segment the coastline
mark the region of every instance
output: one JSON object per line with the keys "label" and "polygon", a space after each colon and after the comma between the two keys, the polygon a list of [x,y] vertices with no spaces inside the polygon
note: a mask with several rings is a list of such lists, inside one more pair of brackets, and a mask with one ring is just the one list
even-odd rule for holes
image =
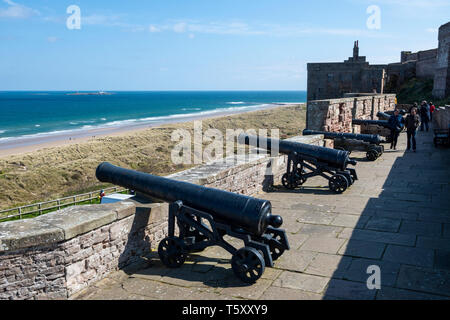
{"label": "coastline", "polygon": [[[260,110],[228,115],[203,115],[190,121],[186,120],[142,128],[125,128],[99,136],[98,131],[96,138],[88,137],[72,140],[54,141],[9,149],[9,155],[0,156],[0,210],[8,208],[97,190],[109,186],[96,180],[95,171],[99,163],[107,161],[119,166],[157,175],[164,176],[196,166],[192,157],[187,162],[179,164],[172,161],[172,152],[178,143],[170,138],[175,129],[186,130],[192,137],[194,133],[194,120],[202,119],[202,129],[215,128],[225,135],[227,129],[269,129],[278,129],[282,139],[298,135],[305,126],[306,111],[305,104],[292,104],[294,105],[276,106]],[[208,147],[208,141],[203,141],[203,146]],[[192,140],[190,144],[191,150],[195,146]]]}
{"label": "coastline", "polygon": [[98,138],[102,138],[110,136],[121,136],[136,133],[148,129],[178,123],[192,122],[198,120],[213,119],[233,115],[249,113],[264,110],[278,108],[290,107],[305,104],[304,103],[275,103],[263,105],[252,110],[226,110],[212,114],[193,114],[190,116],[178,119],[174,118],[157,122],[124,125],[115,127],[82,129],[52,134],[27,137],[19,137],[9,140],[0,143],[0,158],[16,155],[21,155],[39,150],[45,148],[59,147],[92,141]]}

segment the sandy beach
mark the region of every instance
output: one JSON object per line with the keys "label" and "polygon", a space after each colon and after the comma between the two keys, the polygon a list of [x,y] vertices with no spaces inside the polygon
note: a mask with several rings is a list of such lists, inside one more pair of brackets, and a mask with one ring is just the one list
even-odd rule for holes
{"label": "sandy beach", "polygon": [[[279,129],[281,139],[297,135],[304,129],[306,113],[304,105],[273,106],[255,111],[224,115],[218,114],[174,121],[156,126],[132,127],[123,127],[112,130],[84,132],[84,136],[44,137],[34,141],[27,141],[22,145],[12,145],[0,151],[0,209],[2,209],[93,191],[109,186],[98,181],[95,176],[95,170],[99,163],[106,161],[124,167],[163,176],[193,167],[196,164],[174,164],[171,159],[171,153],[177,142],[170,140],[174,129],[184,129],[193,136],[194,132],[194,120],[202,119],[203,131],[212,128],[217,129],[225,136],[227,129]],[[203,147],[208,146],[208,142],[203,140]]]}
{"label": "sandy beach", "polygon": [[23,137],[15,138],[10,140],[0,141],[0,159],[12,155],[18,155],[35,151],[45,148],[48,148],[78,144],[108,136],[112,137],[130,134],[151,128],[170,124],[192,122],[190,121],[219,118],[232,115],[252,112],[269,109],[299,105],[300,103],[280,103],[278,104],[267,104],[255,110],[249,110],[243,111],[237,110],[218,112],[214,114],[200,114],[178,119],[176,118],[158,122],[134,124],[115,127],[86,129],[80,130],[73,130],[69,132],[64,132],[52,134],[45,134],[28,137]]}

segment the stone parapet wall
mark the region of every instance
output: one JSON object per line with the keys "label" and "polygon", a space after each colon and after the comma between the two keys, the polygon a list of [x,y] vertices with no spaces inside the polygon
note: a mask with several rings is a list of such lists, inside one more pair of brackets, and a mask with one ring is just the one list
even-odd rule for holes
{"label": "stone parapet wall", "polygon": [[340,99],[317,100],[308,102],[307,107],[307,129],[331,132],[348,132],[363,133],[363,131],[359,132],[359,129],[352,125],[352,119],[377,120],[376,114],[380,111],[383,112],[393,110],[395,107],[396,94],[373,94],[365,96],[360,96],[359,94],[354,97],[348,97]]}
{"label": "stone parapet wall", "polygon": [[[129,200],[112,204],[74,206],[34,218],[0,223],[0,300],[9,299],[66,299],[112,272],[128,265],[140,262],[152,249],[156,249],[159,241],[167,235],[167,219],[168,205],[164,203],[152,203],[141,198],[134,197]],[[252,154],[246,157],[239,156],[197,167],[169,176],[171,178],[243,194],[251,195],[270,187],[278,182],[286,167],[286,156],[271,157],[268,155]],[[322,134],[317,136],[297,137],[288,140],[323,146],[324,142]]]}

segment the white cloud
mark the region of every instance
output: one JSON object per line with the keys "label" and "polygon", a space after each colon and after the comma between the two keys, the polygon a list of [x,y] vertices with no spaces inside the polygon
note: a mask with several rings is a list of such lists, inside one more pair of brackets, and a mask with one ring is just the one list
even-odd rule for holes
{"label": "white cloud", "polygon": [[160,29],[153,25],[150,25],[149,27],[149,31],[152,33],[158,32],[162,31]]}
{"label": "white cloud", "polygon": [[438,33],[439,31],[439,29],[437,28],[427,28],[426,31],[432,33]]}
{"label": "white cloud", "polygon": [[188,25],[184,22],[180,22],[182,23],[178,23],[173,26],[173,31],[177,33],[181,33],[185,32]]}
{"label": "white cloud", "polygon": [[51,36],[49,37],[47,37],[47,41],[50,43],[55,43],[58,39],[57,37]]}
{"label": "white cloud", "polygon": [[39,15],[39,11],[14,2],[10,0],[4,0],[2,1],[8,5],[9,6],[5,9],[0,9],[0,17],[21,19],[28,18],[32,16]]}
{"label": "white cloud", "polygon": [[205,23],[194,21],[176,21],[174,22],[158,25],[152,25],[148,28],[150,32],[161,32],[166,31],[180,33],[188,32],[192,35],[199,34],[231,35],[244,36],[264,36],[287,37],[294,37],[314,35],[352,36],[363,36],[375,38],[384,38],[390,36],[378,31],[373,31],[365,29],[347,29],[343,28],[339,29],[316,27],[306,27],[293,25],[261,24],[250,24],[242,22],[209,22]]}

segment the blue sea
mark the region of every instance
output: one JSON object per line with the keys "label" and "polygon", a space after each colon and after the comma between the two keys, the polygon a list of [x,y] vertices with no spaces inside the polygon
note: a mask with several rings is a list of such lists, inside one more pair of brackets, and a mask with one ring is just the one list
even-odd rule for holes
{"label": "blue sea", "polygon": [[106,95],[70,95],[75,92],[0,92],[0,143],[6,141],[10,143],[15,139],[44,136],[100,128],[112,128],[133,125],[158,123],[192,117],[198,115],[212,115],[227,112],[250,111],[259,109],[271,104],[306,102],[306,91],[185,91],[145,92],[110,92]]}

